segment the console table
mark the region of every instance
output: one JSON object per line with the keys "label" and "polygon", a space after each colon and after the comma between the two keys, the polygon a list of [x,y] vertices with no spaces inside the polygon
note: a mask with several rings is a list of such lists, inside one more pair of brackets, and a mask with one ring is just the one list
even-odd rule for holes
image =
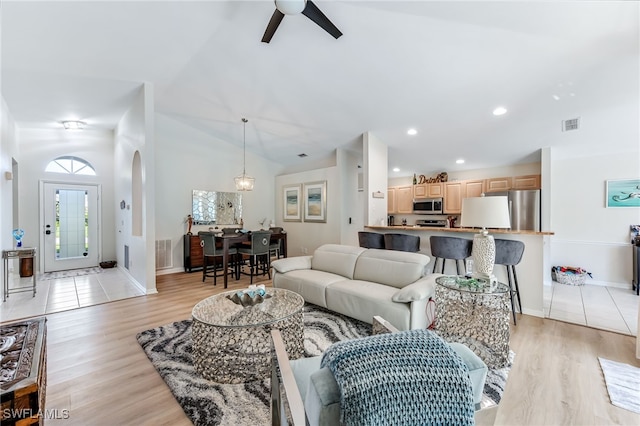
{"label": "console table", "polygon": [[31,276],[32,282],[32,286],[22,286],[9,289],[9,259],[31,259],[32,265],[36,264],[36,248],[18,248],[13,250],[2,250],[2,256],[4,265],[3,282],[3,303],[8,298],[10,293],[17,293],[21,292],[32,291],[34,298],[36,293],[36,274],[32,271]]}
{"label": "console table", "polygon": [[449,342],[458,342],[467,346],[486,363],[489,368],[501,368],[508,365],[510,328],[510,308],[509,287],[502,283],[497,283],[493,286],[485,285],[481,287],[476,287],[465,285],[469,282],[462,277],[450,276],[436,277],[435,297],[436,307],[436,333]]}
{"label": "console table", "polygon": [[[0,359],[2,359],[2,375],[0,379],[0,398],[2,402],[2,425],[12,426],[35,425],[40,425],[44,423],[46,384],[46,317],[41,317],[9,323],[5,323],[0,326]],[[64,410],[63,415],[68,416],[68,410]]]}

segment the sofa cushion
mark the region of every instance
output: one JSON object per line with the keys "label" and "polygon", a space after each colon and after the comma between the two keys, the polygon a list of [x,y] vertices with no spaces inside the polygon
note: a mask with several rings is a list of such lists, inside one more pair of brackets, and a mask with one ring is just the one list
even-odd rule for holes
{"label": "sofa cushion", "polygon": [[472,382],[474,402],[475,404],[479,404],[482,400],[483,391],[488,370],[487,366],[478,355],[477,355],[466,346],[460,343],[453,342],[449,343],[452,348],[462,359],[469,371],[469,375]]}
{"label": "sofa cushion", "polygon": [[298,257],[281,258],[283,259],[274,260],[271,264],[275,271],[279,273],[285,273],[294,270],[307,269],[311,269],[311,256],[296,256]]}
{"label": "sofa cushion", "polygon": [[361,254],[368,249],[352,246],[332,244],[326,244],[315,250],[313,257],[311,261],[312,269],[337,274],[349,279],[353,279],[356,261]]}
{"label": "sofa cushion", "polygon": [[370,324],[373,317],[377,315],[383,317],[399,330],[406,330],[410,328],[410,304],[392,302],[392,298],[398,289],[393,287],[368,281],[352,280],[344,280],[332,283],[326,287],[326,305],[331,310],[342,313],[351,317]]}
{"label": "sofa cushion", "polygon": [[432,274],[424,277],[419,280],[400,289],[395,292],[392,298],[393,302],[401,302],[405,303],[432,298],[435,294],[435,279],[443,274]]}
{"label": "sofa cushion", "polygon": [[327,308],[326,295],[326,287],[334,283],[346,280],[343,276],[327,272],[316,270],[293,270],[283,274],[275,274],[273,280],[273,286],[277,288],[282,288],[293,291],[303,296],[306,302],[318,305]]}
{"label": "sofa cushion", "polygon": [[403,287],[416,281],[421,278],[424,274],[426,266],[429,262],[429,257],[422,254],[389,250],[369,249],[358,257],[355,267],[353,278],[358,280],[369,281],[399,288]]}
{"label": "sofa cushion", "polygon": [[299,392],[304,403],[306,399],[307,389],[309,385],[311,375],[320,369],[321,356],[315,356],[313,357],[301,358],[289,361]]}
{"label": "sofa cushion", "polygon": [[[323,425],[339,425],[341,412],[340,397],[340,390],[336,381],[333,375],[329,369],[325,367],[320,369],[311,375],[307,389],[300,391],[305,394],[305,409],[310,426]],[[319,366],[321,357],[317,357]]]}

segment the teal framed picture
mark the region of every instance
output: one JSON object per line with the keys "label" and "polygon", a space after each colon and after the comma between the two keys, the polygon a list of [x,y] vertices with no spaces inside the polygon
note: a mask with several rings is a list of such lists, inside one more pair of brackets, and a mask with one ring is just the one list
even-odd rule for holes
{"label": "teal framed picture", "polygon": [[640,179],[621,179],[617,180],[606,180],[606,208],[640,207]]}

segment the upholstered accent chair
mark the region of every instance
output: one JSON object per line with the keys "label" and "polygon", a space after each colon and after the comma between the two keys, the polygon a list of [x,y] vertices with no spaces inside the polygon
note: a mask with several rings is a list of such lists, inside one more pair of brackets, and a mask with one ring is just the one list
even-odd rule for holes
{"label": "upholstered accent chair", "polygon": [[[271,403],[272,425],[317,426],[341,425],[343,394],[330,367],[321,367],[322,356],[289,360],[279,330],[273,329],[271,333],[273,340],[273,348],[271,388]],[[488,369],[484,362],[467,347],[457,343],[445,344],[449,348],[447,357],[455,358],[449,361],[458,366],[458,372],[452,376],[460,379],[451,388],[456,400],[444,398],[433,403],[441,407],[463,407],[468,421],[469,413],[479,408]],[[373,334],[382,334],[399,332],[390,323],[377,316],[373,320]],[[425,376],[429,380],[429,366],[415,376],[421,378],[407,382],[407,386],[422,386]],[[430,401],[421,399],[414,401],[416,406],[430,403]],[[400,332],[404,333],[429,332],[425,330],[413,330]],[[441,422],[452,424],[464,424],[456,421],[444,421],[440,418]],[[433,358],[435,365],[442,361],[437,356]],[[438,374],[436,381],[447,380]],[[388,395],[389,401],[393,405],[393,395]],[[432,411],[439,414],[441,409],[436,408]],[[408,401],[402,398],[402,404],[406,405]],[[426,424],[430,419],[424,419]],[[446,381],[443,386],[448,386]]]}

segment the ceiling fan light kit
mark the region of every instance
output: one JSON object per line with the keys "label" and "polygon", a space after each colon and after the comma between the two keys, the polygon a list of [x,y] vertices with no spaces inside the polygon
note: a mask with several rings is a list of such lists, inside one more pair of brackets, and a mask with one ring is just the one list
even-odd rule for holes
{"label": "ceiling fan light kit", "polygon": [[306,6],[306,0],[275,0],[275,4],[277,9],[286,15],[293,15],[298,14],[302,12]]}
{"label": "ceiling fan light kit", "polygon": [[338,29],[311,0],[274,0],[276,8],[269,22],[262,39],[262,42],[269,43],[276,31],[285,15],[296,15],[301,13],[314,22],[336,39],[343,35]]}

